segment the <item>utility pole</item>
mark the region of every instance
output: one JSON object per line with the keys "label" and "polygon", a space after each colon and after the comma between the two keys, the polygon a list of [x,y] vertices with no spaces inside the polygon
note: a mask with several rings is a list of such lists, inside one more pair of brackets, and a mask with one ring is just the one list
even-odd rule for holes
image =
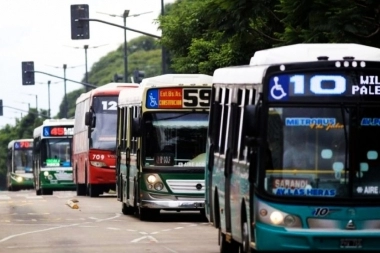
{"label": "utility pole", "polygon": [[66,87],[66,71],[67,65],[65,64],[63,64],[64,76],[64,113],[63,117],[66,118],[67,118],[68,104],[67,98]]}

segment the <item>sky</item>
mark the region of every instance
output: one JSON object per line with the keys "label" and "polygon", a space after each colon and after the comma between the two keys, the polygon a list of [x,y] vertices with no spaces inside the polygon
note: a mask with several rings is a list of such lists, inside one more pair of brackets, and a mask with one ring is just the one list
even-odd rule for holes
{"label": "sky", "polygon": [[[161,11],[161,1],[165,4],[174,2],[176,0],[0,0],[0,97],[3,101],[3,116],[0,116],[0,129],[7,124],[15,125],[16,120],[26,115],[29,107],[48,110],[49,106],[48,83],[50,79],[50,103],[51,115],[55,116],[59,110],[59,106],[64,97],[65,87],[63,79],[52,77],[42,73],[35,73],[35,85],[22,85],[22,73],[21,66],[23,61],[34,61],[34,71],[42,72],[58,76],[63,78],[64,74],[63,64],[67,64],[66,78],[80,82],[85,74],[85,63],[86,59],[84,45],[88,45],[87,54],[87,68],[89,72],[93,64],[97,62],[100,58],[117,49],[124,41],[124,29],[94,21],[90,21],[90,40],[71,40],[70,6],[78,4],[89,4],[89,18],[101,20],[123,26],[123,18],[118,16],[122,16],[125,10],[129,10],[129,16],[126,21],[127,27],[143,32],[160,36],[161,32],[155,22]],[[66,93],[84,87],[80,84],[66,81]],[[132,31],[127,31],[127,41],[143,35]],[[118,15],[116,18],[107,14]],[[142,15],[133,17],[136,13]]]}

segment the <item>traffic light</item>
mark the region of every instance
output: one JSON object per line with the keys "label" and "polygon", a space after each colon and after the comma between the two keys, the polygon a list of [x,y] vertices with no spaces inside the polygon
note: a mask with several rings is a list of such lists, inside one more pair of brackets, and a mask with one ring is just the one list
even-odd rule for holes
{"label": "traffic light", "polygon": [[0,99],[0,116],[3,116],[3,100]]}
{"label": "traffic light", "polygon": [[22,85],[33,85],[35,84],[34,69],[34,62],[30,61],[32,62],[22,62]]}
{"label": "traffic light", "polygon": [[136,69],[133,74],[135,84],[136,83],[141,83],[143,78],[145,77],[145,71],[140,71]]}
{"label": "traffic light", "polygon": [[89,21],[87,20],[79,20],[80,18],[84,18],[88,19],[89,17],[89,6],[86,4],[83,4],[79,5],[71,5],[71,37],[73,40],[88,39],[90,38],[89,33],[90,35],[89,28]]}
{"label": "traffic light", "polygon": [[114,83],[115,82],[119,82],[117,81],[123,80],[123,75],[119,75],[116,73],[113,78]]}

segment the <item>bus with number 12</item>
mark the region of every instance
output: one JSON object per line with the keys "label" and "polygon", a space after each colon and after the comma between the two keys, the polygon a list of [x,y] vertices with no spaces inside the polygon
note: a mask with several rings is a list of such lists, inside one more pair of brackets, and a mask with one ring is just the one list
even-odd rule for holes
{"label": "bus with number 12", "polygon": [[121,90],[127,90],[132,93],[140,86],[135,83],[109,83],[89,91],[80,95],[76,101],[74,134],[73,141],[74,145],[73,153],[74,181],[76,185],[76,191],[78,196],[84,196],[97,197],[101,194],[116,189],[116,173],[115,169],[116,159],[116,130],[118,97]]}
{"label": "bus with number 12", "polygon": [[197,210],[203,213],[204,209],[204,174],[206,141],[212,76],[197,74],[167,74],[143,79],[139,89],[134,92],[122,91],[119,96],[117,135],[117,198],[122,204],[122,213],[127,214],[138,214],[141,220],[153,220],[158,217],[160,210],[182,211]]}
{"label": "bus with number 12", "polygon": [[252,58],[249,65],[216,69],[214,73],[210,114],[210,129],[208,139],[206,181],[206,215],[219,231],[220,253],[264,251],[278,252],[287,251],[326,250],[351,251],[380,250],[380,109],[380,49],[356,44],[296,44],[256,52]]}
{"label": "bus with number 12", "polygon": [[71,191],[75,189],[75,185],[73,182],[73,171],[71,162],[72,156],[72,143],[74,124],[74,119],[45,119],[42,125],[34,129],[33,136],[34,141],[33,148],[33,161],[34,187],[36,191],[36,195],[52,195],[54,191]]}
{"label": "bus with number 12", "polygon": [[7,185],[8,191],[13,191],[25,189],[33,189],[33,180],[32,159],[33,143],[33,139],[16,139],[18,140],[13,140],[8,144],[7,163]]}

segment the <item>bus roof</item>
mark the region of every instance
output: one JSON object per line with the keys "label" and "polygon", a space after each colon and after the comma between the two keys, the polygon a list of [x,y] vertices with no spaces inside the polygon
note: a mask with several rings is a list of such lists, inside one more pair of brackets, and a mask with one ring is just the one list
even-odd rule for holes
{"label": "bus roof", "polygon": [[368,61],[379,61],[380,57],[380,49],[373,47],[363,45],[346,43],[334,44],[329,43],[311,44],[303,43],[257,51],[251,59],[249,65],[220,68],[214,71],[213,79],[213,83],[228,83],[245,84],[243,83],[257,84],[261,83],[266,70],[270,65],[291,63],[310,62],[318,61],[318,57],[328,57],[328,61],[344,60],[344,57],[353,57],[354,59]]}
{"label": "bus roof", "polygon": [[143,91],[147,88],[154,87],[160,87],[158,86],[164,87],[177,86],[182,84],[184,85],[197,84],[201,85],[202,84],[212,84],[212,76],[207,75],[203,74],[167,74],[148,78],[144,78],[141,83],[139,89],[133,91],[129,90],[124,90],[120,92],[119,96],[118,105],[120,106],[124,106],[128,104],[141,104],[142,100]]}
{"label": "bus roof", "polygon": [[99,95],[118,95],[120,91],[124,89],[129,87],[131,88],[135,88],[139,87],[139,84],[135,83],[110,83],[103,85],[89,91],[85,93],[83,93],[77,98],[76,103],[76,104],[83,101],[92,96]]}
{"label": "bus roof", "polygon": [[69,119],[64,118],[60,119],[47,119],[43,121],[43,124],[35,128],[33,132],[33,138],[41,136],[43,126],[65,126],[65,125],[69,126],[73,126],[75,121],[75,119]]}
{"label": "bus roof", "polygon": [[15,142],[33,142],[33,139],[15,139],[17,140],[13,140],[8,143],[8,149],[13,147]]}

